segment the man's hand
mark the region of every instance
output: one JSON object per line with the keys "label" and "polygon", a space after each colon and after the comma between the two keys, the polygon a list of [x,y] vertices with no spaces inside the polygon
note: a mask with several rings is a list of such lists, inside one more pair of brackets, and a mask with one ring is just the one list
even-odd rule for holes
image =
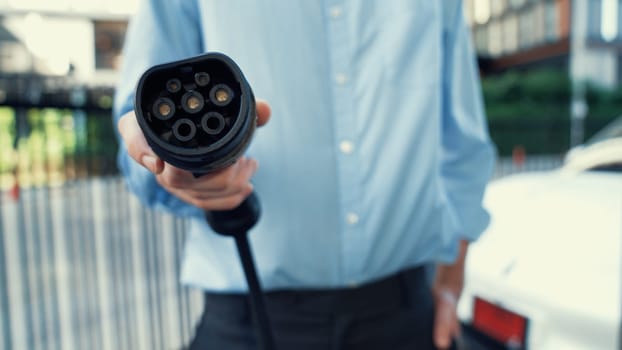
{"label": "man's hand", "polygon": [[466,241],[461,241],[459,255],[456,261],[450,265],[441,265],[437,266],[435,281],[433,287],[433,291],[435,302],[435,313],[434,332],[433,337],[435,346],[440,349],[445,349],[449,348],[454,340],[460,336],[460,326],[456,309],[458,300],[462,291],[464,280],[464,266],[468,244]]}
{"label": "man's hand", "polygon": [[[120,118],[118,126],[121,136],[127,146],[130,157],[154,174],[159,184],[169,192],[188,203],[204,210],[226,210],[236,208],[253,190],[250,179],[257,169],[258,165],[256,160],[244,157],[240,158],[232,165],[224,169],[196,178],[189,172],[175,167],[162,161],[153,151],[148,144],[139,126],[134,112],[129,112]],[[257,101],[256,107],[257,111],[257,122],[259,126],[266,124],[270,117],[271,111],[269,105],[264,101]]]}

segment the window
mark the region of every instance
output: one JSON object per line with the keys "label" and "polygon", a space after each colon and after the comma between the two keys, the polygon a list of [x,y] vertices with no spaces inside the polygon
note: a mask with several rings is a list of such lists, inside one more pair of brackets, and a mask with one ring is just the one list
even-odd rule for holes
{"label": "window", "polygon": [[511,15],[504,18],[503,24],[504,48],[504,53],[514,53],[518,48],[518,23],[516,15]]}
{"label": "window", "polygon": [[490,18],[491,13],[490,12],[491,0],[474,0],[474,18],[476,23],[483,24],[487,22]]}
{"label": "window", "polygon": [[488,41],[487,28],[482,26],[478,27],[477,27],[474,34],[475,38],[474,40],[477,53],[483,54],[487,54],[488,52]]}
{"label": "window", "polygon": [[559,14],[556,2],[545,2],[544,15],[545,39],[549,42],[558,40],[559,36]]}
{"label": "window", "polygon": [[493,0],[491,3],[491,13],[493,17],[498,17],[502,15],[505,11],[507,6],[506,0]]}
{"label": "window", "polygon": [[521,7],[526,4],[527,1],[525,0],[509,0],[511,6],[515,9],[517,9]]}
{"label": "window", "polygon": [[532,45],[533,40],[532,35],[533,37],[533,22],[532,18],[533,18],[531,11],[527,10],[522,12],[518,18],[519,28],[519,47],[522,49],[526,48]]}
{"label": "window", "polygon": [[488,45],[489,43],[488,49],[489,53],[493,56],[498,56],[502,54],[503,50],[503,36],[502,25],[501,21],[497,20],[493,20],[489,26],[489,38]]}
{"label": "window", "polygon": [[534,4],[532,11],[533,11],[533,44],[536,45],[544,43],[546,41],[545,32],[545,19],[544,13],[545,3],[541,2]]}
{"label": "window", "polygon": [[119,67],[125,32],[127,28],[127,22],[121,21],[94,21],[94,28],[95,52],[95,65],[96,69],[108,69],[117,70]]}
{"label": "window", "polygon": [[610,42],[617,38],[619,29],[618,28],[619,4],[619,0],[602,0],[600,21],[601,19],[600,28],[600,33],[603,40]]}

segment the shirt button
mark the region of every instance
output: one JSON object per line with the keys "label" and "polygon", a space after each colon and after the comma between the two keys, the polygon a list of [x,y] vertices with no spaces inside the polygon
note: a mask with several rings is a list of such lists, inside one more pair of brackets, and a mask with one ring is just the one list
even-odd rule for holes
{"label": "shirt button", "polygon": [[354,145],[352,142],[348,141],[341,141],[339,145],[340,151],[344,154],[351,154],[354,150]]}
{"label": "shirt button", "polygon": [[336,19],[342,16],[343,12],[342,8],[339,6],[334,6],[330,8],[329,13],[331,18]]}
{"label": "shirt button", "polygon": [[342,73],[338,73],[337,75],[336,73],[335,79],[336,83],[340,85],[344,85],[347,81],[348,79],[346,75]]}
{"label": "shirt button", "polygon": [[358,288],[359,286],[359,285],[356,281],[352,280],[353,281],[349,281],[348,286],[348,288],[355,289],[353,288]]}
{"label": "shirt button", "polygon": [[346,220],[348,224],[353,225],[357,224],[359,221],[359,216],[355,213],[348,213],[346,216]]}

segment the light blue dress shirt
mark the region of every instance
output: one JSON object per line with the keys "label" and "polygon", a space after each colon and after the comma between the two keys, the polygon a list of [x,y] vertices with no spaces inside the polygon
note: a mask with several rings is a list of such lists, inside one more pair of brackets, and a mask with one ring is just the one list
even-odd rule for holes
{"label": "light blue dress shirt", "polygon": [[[242,68],[257,96],[269,100],[273,113],[270,123],[257,131],[248,153],[261,164],[252,181],[263,206],[263,216],[250,235],[261,280],[266,289],[343,287],[370,281],[412,266],[434,262],[449,262],[455,260],[459,239],[475,240],[490,220],[480,201],[493,166],[494,152],[488,136],[474,56],[461,10],[461,1],[399,0],[145,0],[130,26],[126,40],[124,63],[116,98],[115,117],[133,109],[132,95],[139,76],[151,65],[217,50],[231,56]],[[118,160],[130,188],[144,203],[192,218],[183,259],[182,280],[187,284],[214,291],[242,291],[247,289],[232,239],[212,233],[197,210],[164,191],[147,171],[133,162],[122,149]]]}

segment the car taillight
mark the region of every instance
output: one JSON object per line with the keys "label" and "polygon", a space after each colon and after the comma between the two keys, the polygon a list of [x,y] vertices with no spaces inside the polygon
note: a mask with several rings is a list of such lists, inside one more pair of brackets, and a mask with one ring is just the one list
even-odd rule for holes
{"label": "car taillight", "polygon": [[523,316],[487,301],[476,296],[474,302],[473,323],[473,327],[490,337],[500,342],[513,348],[521,348],[525,346],[527,326],[527,318]]}

